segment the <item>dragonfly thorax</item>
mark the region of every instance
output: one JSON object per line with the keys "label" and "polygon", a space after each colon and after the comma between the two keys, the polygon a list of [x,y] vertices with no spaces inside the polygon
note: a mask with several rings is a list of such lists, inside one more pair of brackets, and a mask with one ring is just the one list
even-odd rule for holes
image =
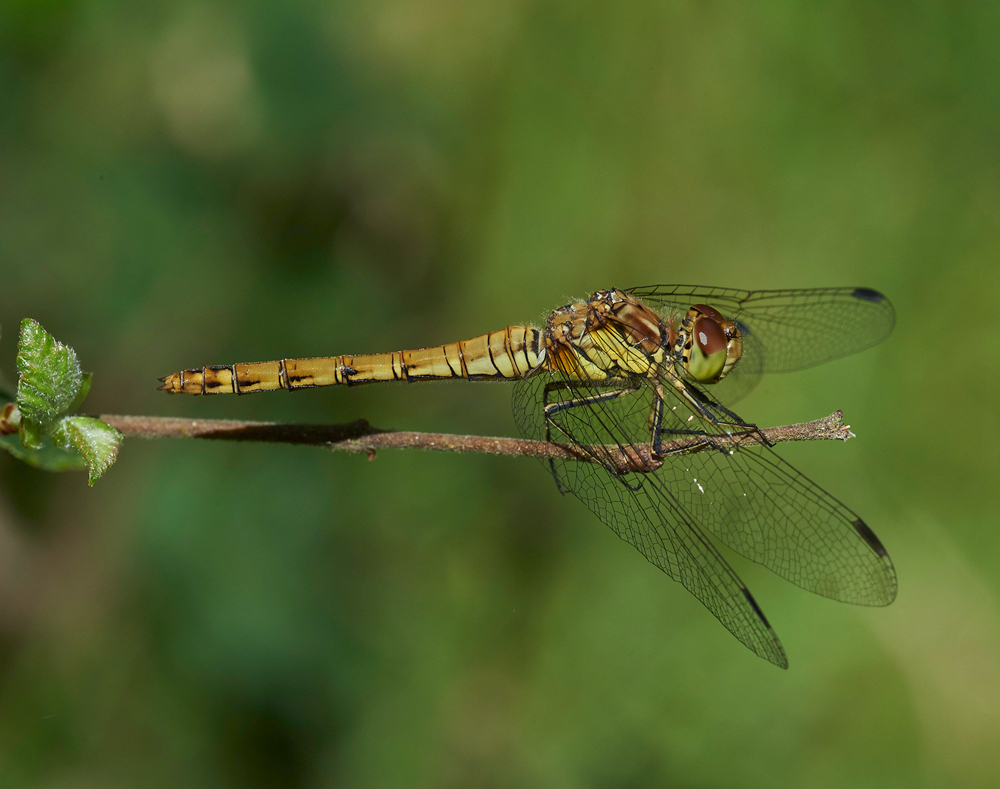
{"label": "dragonfly thorax", "polygon": [[583,380],[604,380],[650,374],[663,360],[669,335],[659,314],[622,290],[596,291],[587,302],[576,302],[553,311],[548,318],[543,334],[543,342],[550,371],[559,371]]}

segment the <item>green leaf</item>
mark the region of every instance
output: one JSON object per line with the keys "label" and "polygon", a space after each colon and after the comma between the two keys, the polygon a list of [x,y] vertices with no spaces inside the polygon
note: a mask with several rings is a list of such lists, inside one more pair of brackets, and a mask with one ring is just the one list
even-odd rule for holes
{"label": "green leaf", "polygon": [[93,374],[85,372],[82,375],[81,385],[79,391],[67,410],[68,413],[75,413],[81,408],[84,401],[89,393],[93,379]]}
{"label": "green leaf", "polygon": [[34,320],[26,319],[22,321],[18,346],[17,363],[19,374],[17,402],[25,420],[37,424],[42,432],[48,432],[58,418],[67,413],[79,394],[83,385],[83,374],[74,350],[58,342]]}
{"label": "green leaf", "polygon": [[18,426],[19,437],[22,445],[26,448],[36,450],[43,448],[44,431],[38,423],[32,420],[27,419],[23,415]]}
{"label": "green leaf", "polygon": [[35,321],[26,318],[22,323],[18,346],[17,364],[19,377],[15,408],[9,413],[5,410],[4,433],[17,428],[20,445],[12,434],[0,438],[0,448],[32,466],[50,471],[89,470],[89,484],[93,485],[114,462],[123,436],[119,431],[101,420],[89,417],[64,415],[79,408],[90,389],[93,375],[82,372],[74,350],[58,342]]}
{"label": "green leaf", "polygon": [[56,446],[65,449],[73,448],[83,457],[89,472],[89,485],[93,485],[115,461],[123,434],[112,426],[96,418],[79,416],[62,418],[52,431],[52,439]]}
{"label": "green leaf", "polygon": [[44,439],[41,448],[37,450],[28,449],[21,445],[17,435],[0,436],[0,449],[5,450],[18,459],[38,469],[54,472],[73,471],[78,471],[86,468],[86,463],[83,457],[75,451],[61,449],[54,446],[48,438]]}

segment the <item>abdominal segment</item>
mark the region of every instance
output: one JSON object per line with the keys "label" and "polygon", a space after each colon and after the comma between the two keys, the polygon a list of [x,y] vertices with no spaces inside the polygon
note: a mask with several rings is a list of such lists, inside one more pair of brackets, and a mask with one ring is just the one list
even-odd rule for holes
{"label": "abdominal segment", "polygon": [[539,331],[531,327],[511,326],[468,340],[428,348],[367,355],[305,358],[206,367],[180,371],[162,379],[161,389],[172,393],[201,394],[247,393],[283,389],[289,390],[337,385],[351,385],[395,381],[409,382],[458,378],[473,380],[501,380],[522,378],[534,372],[540,364]]}

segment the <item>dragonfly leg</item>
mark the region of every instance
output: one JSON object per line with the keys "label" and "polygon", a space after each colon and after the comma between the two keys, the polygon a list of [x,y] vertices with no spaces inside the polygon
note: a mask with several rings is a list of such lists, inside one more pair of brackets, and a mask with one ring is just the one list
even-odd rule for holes
{"label": "dragonfly leg", "polygon": [[694,451],[703,446],[715,446],[708,435],[703,430],[689,430],[663,429],[662,424],[665,405],[663,386],[659,384],[656,388],[656,396],[651,410],[649,419],[651,431],[651,449],[654,456],[660,459],[673,452],[663,452],[662,441],[663,435],[678,436],[698,436],[703,437],[703,441],[697,444],[687,445],[682,451],[689,452]]}
{"label": "dragonfly leg", "polygon": [[[650,441],[652,453],[655,457],[662,458],[665,454],[662,447],[662,436],[671,435],[705,436],[705,442],[693,446],[711,445],[711,442],[702,430],[688,430],[664,429],[662,425],[666,403],[665,388],[662,382],[657,380],[654,386],[654,398],[649,417],[648,423],[651,433]],[[685,451],[691,451],[690,447]]]}
{"label": "dragonfly leg", "polygon": [[[728,428],[737,428],[737,431],[727,431],[730,437],[754,436],[754,443],[762,443],[766,446],[774,446],[766,438],[757,426],[747,422],[724,406],[710,399],[700,390],[688,386],[677,379],[671,382],[685,400],[695,408],[697,416],[712,424]],[[672,428],[662,429],[662,423],[666,398],[663,384],[658,380],[655,387],[656,394],[649,418],[652,435],[651,441],[653,453],[661,457],[672,452],[663,453],[662,440],[664,436],[683,437],[698,436],[704,438],[701,442],[694,444],[687,444],[673,451],[687,453],[706,447],[711,447],[727,453],[731,451],[732,442],[728,442],[726,447],[719,445],[710,434],[698,429],[687,430]],[[730,419],[720,418],[713,410],[720,411]],[[695,415],[690,415],[687,420],[692,421]]]}
{"label": "dragonfly leg", "polygon": [[[695,387],[687,385],[678,379],[673,382],[674,386],[695,409],[698,416],[717,426],[731,428],[738,428],[741,433],[754,435],[757,442],[769,447],[774,446],[756,425],[749,423],[721,404],[711,399],[704,393]],[[661,434],[678,435],[702,435],[703,431],[694,430],[688,431],[667,429]],[[715,445],[710,436],[706,435],[706,444]],[[720,418],[712,409],[729,418]]]}
{"label": "dragonfly leg", "polygon": [[[584,407],[625,397],[638,391],[640,383],[631,381],[617,382],[618,386],[611,391],[594,393],[595,382],[581,382],[559,381],[546,384],[543,391],[543,411],[545,423],[545,442],[552,442],[551,429],[553,425],[572,441],[572,437],[553,419],[555,414],[575,408]],[[575,391],[586,388],[591,393],[554,403],[548,403],[550,393],[561,390]],[[641,484],[634,487],[625,481],[619,472],[606,464],[601,464],[632,491],[638,490]],[[566,494],[556,471],[554,459],[549,459],[548,463],[560,493]]]}
{"label": "dragonfly leg", "polygon": [[[629,381],[625,387],[619,386],[608,392],[593,392],[594,382],[552,382],[545,385],[543,397],[543,411],[545,418],[545,441],[551,442],[550,428],[554,423],[553,417],[556,413],[574,408],[587,406],[617,399],[635,393],[639,388],[638,382]],[[559,390],[575,390],[585,388],[592,393],[554,403],[548,403],[550,393]]]}

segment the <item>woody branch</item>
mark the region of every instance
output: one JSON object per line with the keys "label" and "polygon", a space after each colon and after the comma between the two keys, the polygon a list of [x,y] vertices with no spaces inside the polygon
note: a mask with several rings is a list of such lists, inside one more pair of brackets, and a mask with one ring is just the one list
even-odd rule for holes
{"label": "woody branch", "polygon": [[98,416],[128,436],[142,438],[188,438],[320,446],[330,449],[374,456],[376,451],[384,449],[421,449],[452,452],[470,453],[607,462],[609,457],[624,470],[639,471],[655,470],[665,455],[717,449],[732,449],[766,442],[770,444],[816,440],[847,440],[855,436],[843,422],[843,414],[839,410],[826,417],[809,422],[754,430],[734,430],[732,434],[712,435],[710,444],[701,436],[688,436],[661,441],[661,456],[653,458],[650,447],[637,445],[627,449],[617,446],[572,446],[560,443],[497,437],[487,437],[379,429],[362,420],[340,425],[301,424],[115,415]]}

